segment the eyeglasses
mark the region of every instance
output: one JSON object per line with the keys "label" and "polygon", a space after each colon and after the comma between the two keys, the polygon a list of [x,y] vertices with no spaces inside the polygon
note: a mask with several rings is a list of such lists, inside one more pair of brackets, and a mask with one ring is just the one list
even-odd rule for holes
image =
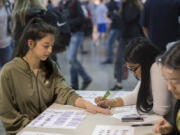
{"label": "eyeglasses", "polygon": [[139,65],[136,67],[131,67],[127,66],[128,70],[133,71],[131,72],[136,72],[136,70],[141,66]]}

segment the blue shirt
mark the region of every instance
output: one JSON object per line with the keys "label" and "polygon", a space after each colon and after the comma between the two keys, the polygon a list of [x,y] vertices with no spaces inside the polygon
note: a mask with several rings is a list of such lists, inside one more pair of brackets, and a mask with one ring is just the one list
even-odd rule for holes
{"label": "blue shirt", "polygon": [[142,11],[140,22],[141,26],[148,28],[148,34],[149,38],[157,47],[163,51],[166,49],[166,45],[169,41],[170,42],[177,40],[179,36],[179,31],[178,16],[180,16],[180,0],[147,0],[144,6],[143,13]]}

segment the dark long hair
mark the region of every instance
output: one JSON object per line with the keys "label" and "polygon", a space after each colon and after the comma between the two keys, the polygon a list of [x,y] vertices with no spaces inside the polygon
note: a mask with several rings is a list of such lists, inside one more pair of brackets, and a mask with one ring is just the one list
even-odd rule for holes
{"label": "dark long hair", "polygon": [[[40,40],[46,36],[47,34],[51,34],[55,36],[57,32],[56,33],[56,28],[51,25],[48,24],[42,21],[41,19],[37,18],[33,18],[33,19],[29,21],[29,22],[23,31],[23,32],[21,36],[19,42],[18,40],[18,45],[16,49],[14,50],[13,57],[21,57],[21,58],[25,56],[29,49],[27,41],[30,39],[34,41],[35,43],[39,40]],[[47,60],[43,61],[41,61],[41,66],[44,65],[46,73],[46,78],[49,78],[52,73],[53,73],[53,69],[52,64],[50,59],[48,58]]]}
{"label": "dark long hair", "polygon": [[138,93],[136,107],[138,111],[145,112],[149,112],[152,108],[153,104],[153,100],[151,92],[150,79],[150,69],[152,65],[156,60],[156,58],[159,54],[160,56],[160,51],[145,38],[141,37],[138,37],[129,42],[128,46],[126,47],[125,54],[125,61],[131,63],[135,64],[139,64],[141,67],[141,85]]}
{"label": "dark long hair", "polygon": [[180,41],[177,42],[166,52],[160,57],[160,61],[162,65],[172,69],[176,69],[174,70],[178,69],[179,71],[180,67]]}

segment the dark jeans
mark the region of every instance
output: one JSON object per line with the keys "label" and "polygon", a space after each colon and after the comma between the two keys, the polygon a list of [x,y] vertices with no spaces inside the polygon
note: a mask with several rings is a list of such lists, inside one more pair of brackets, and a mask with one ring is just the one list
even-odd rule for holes
{"label": "dark jeans", "polygon": [[113,45],[115,41],[119,38],[120,30],[118,29],[112,29],[111,28],[110,33],[107,40],[107,60],[112,61],[113,59]]}
{"label": "dark jeans", "polygon": [[122,81],[123,69],[124,57],[124,53],[125,47],[128,43],[130,40],[131,39],[125,38],[120,38],[119,41],[120,39],[118,47],[117,54],[115,62],[114,73],[115,79],[116,77],[117,82],[121,83]]}
{"label": "dark jeans", "polygon": [[4,48],[0,48],[0,70],[2,68],[4,64],[5,64],[9,61],[10,61],[12,53],[12,48],[10,44],[9,46]]}

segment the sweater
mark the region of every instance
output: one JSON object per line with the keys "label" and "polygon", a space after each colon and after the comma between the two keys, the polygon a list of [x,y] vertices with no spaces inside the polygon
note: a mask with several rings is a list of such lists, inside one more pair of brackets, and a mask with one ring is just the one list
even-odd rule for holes
{"label": "sweater", "polygon": [[[171,102],[170,97],[171,99],[171,94],[168,90],[168,88],[164,78],[162,75],[161,68],[161,66],[156,63],[153,63],[150,70],[151,90],[153,101],[153,106],[152,111],[157,114],[162,115],[168,114],[167,113],[171,106]],[[139,90],[141,82],[142,81],[139,81],[133,91],[129,93],[129,94],[122,97],[125,106],[126,105],[135,105],[137,101],[137,97]]]}
{"label": "sweater", "polygon": [[55,63],[53,63],[53,73],[48,80],[45,77],[45,71],[42,69],[40,69],[37,76],[31,71],[29,66],[27,62],[21,58],[17,57],[5,65],[2,69],[0,73],[0,117],[5,127],[8,134],[12,133],[16,133],[19,131],[43,111],[47,108],[54,102],[61,104],[65,104],[74,105],[76,99],[79,97],[71,87],[67,87],[62,76],[61,76]]}

